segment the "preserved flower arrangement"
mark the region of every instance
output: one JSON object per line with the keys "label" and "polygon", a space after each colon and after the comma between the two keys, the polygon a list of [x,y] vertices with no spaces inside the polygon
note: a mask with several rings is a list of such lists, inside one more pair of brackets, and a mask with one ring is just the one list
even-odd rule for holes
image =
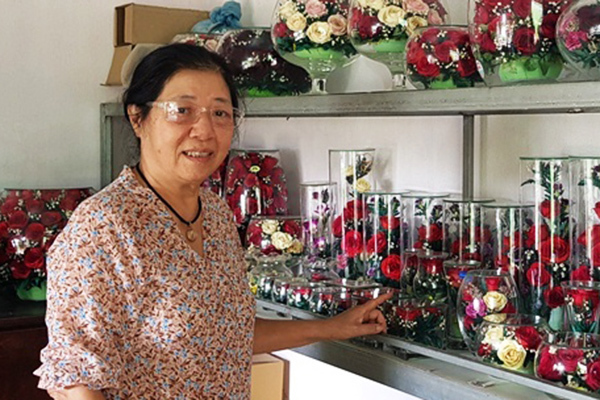
{"label": "preserved flower arrangement", "polygon": [[446,303],[448,294],[447,283],[443,267],[444,261],[448,258],[449,254],[442,252],[435,252],[425,251],[418,254],[418,268],[413,283],[413,293],[415,297],[437,304]]}
{"label": "preserved flower arrangement", "polygon": [[287,291],[288,298],[287,303],[290,306],[298,308],[305,310],[309,310],[309,304],[310,298],[314,289],[325,287],[324,283],[308,282],[306,283],[298,283],[290,284]]}
{"label": "preserved flower arrangement", "polygon": [[414,294],[413,285],[415,276],[416,276],[419,264],[419,255],[424,251],[420,250],[405,250],[402,254],[401,260],[402,260],[401,264],[402,266],[401,271],[400,284],[400,288],[402,291],[412,295]]}
{"label": "preserved flower arrangement", "polygon": [[471,260],[458,261],[454,260],[448,260],[443,262],[443,267],[447,284],[449,310],[448,323],[448,345],[450,348],[461,349],[465,348],[464,340],[460,330],[457,314],[457,304],[459,289],[464,279],[469,271],[476,270],[481,268],[481,263],[477,261]]}
{"label": "preserved flower arrangement", "polygon": [[228,156],[221,164],[219,168],[216,170],[203,182],[202,187],[209,189],[220,197],[223,197],[224,186],[224,182],[227,166]]}
{"label": "preserved flower arrangement", "polygon": [[411,299],[413,300],[400,300],[397,310],[397,319],[394,325],[397,327],[398,336],[406,340],[441,349],[446,348],[447,311],[448,313],[447,305],[443,304],[434,305],[422,300]]}
{"label": "preserved flower arrangement", "polygon": [[248,272],[248,279],[251,293],[259,299],[272,300],[273,296],[274,283],[277,278],[289,279],[293,277],[293,274],[291,270],[285,266],[285,256],[262,256],[257,258],[257,265]]}
{"label": "preserved flower arrangement", "polygon": [[443,199],[449,196],[444,193],[418,193],[416,192],[403,195],[404,210],[403,219],[403,225],[406,230],[403,236],[404,240],[403,249],[410,250],[414,249],[421,250],[442,251],[443,247]]}
{"label": "preserved flower arrangement", "polygon": [[284,254],[293,257],[300,257],[303,253],[302,233],[301,228],[300,217],[288,216],[256,216],[252,218],[248,227],[246,239],[247,250],[250,255],[280,255]]}
{"label": "preserved flower arrangement", "polygon": [[313,289],[309,299],[309,311],[321,315],[328,316],[333,315],[335,308],[335,297],[340,295],[344,290],[343,288],[339,287],[321,287]]}
{"label": "preserved flower arrangement", "polygon": [[306,256],[313,262],[320,259],[327,260],[333,256],[332,246],[333,242],[332,222],[336,212],[337,202],[337,184],[329,182],[308,182],[300,185],[301,191],[301,208],[303,235]]}
{"label": "preserved flower arrangement", "polygon": [[600,310],[599,306],[600,302],[600,283],[587,281],[568,281],[561,284],[562,290],[565,297],[565,313],[564,330],[582,333],[599,333],[600,317]]}
{"label": "preserved flower arrangement", "polygon": [[287,293],[290,285],[294,284],[298,284],[307,283],[306,279],[302,277],[282,277],[274,279],[273,284],[272,294],[271,298],[273,302],[283,304],[287,304]]}

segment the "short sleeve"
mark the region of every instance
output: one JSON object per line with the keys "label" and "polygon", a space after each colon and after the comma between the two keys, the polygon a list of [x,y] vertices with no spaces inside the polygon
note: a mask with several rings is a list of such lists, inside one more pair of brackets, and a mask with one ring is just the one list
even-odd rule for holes
{"label": "short sleeve", "polygon": [[123,366],[120,356],[120,341],[123,318],[117,285],[111,273],[117,263],[111,256],[110,245],[111,225],[101,211],[94,211],[82,205],[76,211],[49,251],[47,262],[48,274],[46,323],[48,330],[49,343],[41,352],[41,366],[33,373],[40,377],[39,389],[58,389],[75,385],[86,385],[92,390],[117,388]]}

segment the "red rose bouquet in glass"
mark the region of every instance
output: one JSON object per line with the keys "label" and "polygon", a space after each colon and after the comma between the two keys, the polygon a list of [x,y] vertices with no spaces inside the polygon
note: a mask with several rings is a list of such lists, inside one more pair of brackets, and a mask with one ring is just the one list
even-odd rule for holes
{"label": "red rose bouquet in glass", "polygon": [[569,259],[571,255],[571,247],[569,242],[571,225],[570,216],[568,160],[564,158],[521,158],[521,202],[534,204],[533,217],[532,221],[522,221],[529,227],[522,231],[524,248],[522,266],[524,276],[521,280],[521,288],[526,312],[545,317],[554,331],[562,328],[563,311],[561,307],[564,302],[564,296],[560,287],[560,283],[569,279],[570,269]]}
{"label": "red rose bouquet in glass", "polygon": [[413,281],[413,293],[416,298],[423,299],[435,304],[447,303],[447,281],[444,274],[443,265],[444,261],[448,259],[449,254],[442,252],[423,251],[418,254],[418,263],[417,272]]}
{"label": "red rose bouquet in glass", "polygon": [[446,336],[448,307],[444,304],[431,304],[426,301],[414,299],[400,301],[396,310],[396,317],[395,321],[392,325],[397,327],[398,336],[406,340],[441,349],[446,348]]}
{"label": "red rose bouquet in glass", "polygon": [[262,256],[257,258],[257,265],[247,273],[251,293],[255,295],[257,299],[272,300],[275,280],[279,278],[288,279],[293,278],[293,273],[285,264],[286,256]]}
{"label": "red rose bouquet in glass", "polygon": [[340,296],[346,289],[339,287],[320,287],[318,288],[314,288],[309,298],[309,311],[318,314],[326,316],[330,316],[334,314],[335,306],[335,299]]}
{"label": "red rose bouquet in glass", "polygon": [[312,282],[305,283],[295,283],[290,285],[287,291],[288,297],[287,304],[290,306],[306,310],[309,310],[309,301],[313,291],[318,288],[323,288],[326,286],[322,283]]}
{"label": "red rose bouquet in glass", "polygon": [[444,25],[434,27],[420,28],[411,36],[407,45],[406,58],[408,80],[418,89],[444,89],[462,87],[474,87],[478,82],[483,82],[477,70],[475,59],[471,50],[469,35],[467,27]]}
{"label": "red rose bouquet in glass", "polygon": [[404,55],[409,38],[417,28],[430,25],[439,25],[447,22],[447,11],[440,0],[352,0],[349,21],[349,30],[352,43],[360,54],[386,65],[392,74],[394,81],[394,89],[406,90],[405,68],[406,70]]}
{"label": "red rose bouquet in glass", "polygon": [[416,250],[403,250],[401,257],[401,265],[402,267],[400,279],[400,290],[408,294],[412,295],[414,294],[413,285],[415,276],[416,276],[419,264],[419,255],[425,251],[423,250]]}
{"label": "red rose bouquet in glass", "polygon": [[600,336],[593,334],[588,334],[568,332],[551,333],[547,340],[543,341],[537,352],[535,360],[535,375],[539,378],[560,384],[576,390],[598,393],[600,389]]}
{"label": "red rose bouquet in glass", "polygon": [[210,190],[217,195],[222,198],[224,194],[224,182],[227,168],[228,156],[221,164],[217,170],[216,170],[203,182],[202,187]]}
{"label": "red rose bouquet in glass", "polygon": [[518,313],[520,309],[518,292],[513,279],[508,273],[488,270],[472,270],[467,273],[459,289],[457,304],[457,313],[460,329],[466,344],[473,353],[477,353],[477,332],[486,315],[493,314],[507,314]]}
{"label": "red rose bouquet in glass", "polygon": [[483,362],[499,366],[503,368],[527,374],[534,375],[534,361],[537,350],[541,343],[548,338],[550,330],[545,320],[538,316],[523,314],[491,314],[483,318],[477,337],[477,356]]}
{"label": "red rose bouquet in glass", "polygon": [[232,211],[242,240],[244,240],[247,227],[253,215],[265,215],[270,216],[287,214],[287,204],[288,192],[284,172],[279,163],[279,150],[231,150],[225,180],[225,199]]}
{"label": "red rose bouquet in glass", "polygon": [[246,244],[248,253],[253,256],[260,255],[285,255],[298,258],[303,254],[304,247],[302,241],[302,235],[300,217],[290,216],[253,216],[247,229]]}
{"label": "red rose bouquet in glass", "polygon": [[291,284],[308,283],[307,279],[303,277],[281,277],[279,278],[275,278],[273,282],[273,287],[271,295],[271,300],[276,303],[287,304],[287,292]]}
{"label": "red rose bouquet in glass", "polygon": [[600,319],[600,283],[587,281],[568,281],[561,284],[562,290],[565,297],[565,313],[564,330],[569,331],[585,333],[599,333]]}
{"label": "red rose bouquet in glass", "polygon": [[557,80],[564,65],[555,40],[556,24],[561,12],[569,2],[569,0],[534,1],[530,0],[470,0],[469,14],[471,41],[473,45],[475,57],[480,65],[484,80],[488,86],[494,86],[518,83],[546,82]]}
{"label": "red rose bouquet in glass", "polygon": [[404,238],[403,249],[410,250],[414,249],[423,250],[442,251],[443,247],[443,200],[448,197],[448,194],[442,193],[421,193],[415,192],[403,195],[404,210],[403,217]]}
{"label": "red rose bouquet in glass", "polygon": [[481,268],[481,263],[477,261],[471,260],[458,261],[454,260],[446,260],[443,264],[448,295],[449,312],[448,319],[448,344],[449,348],[462,349],[466,347],[460,329],[457,316],[457,305],[459,289],[464,279],[469,271],[476,270]]}
{"label": "red rose bouquet in glass", "polygon": [[4,243],[0,248],[0,278],[6,281],[11,281],[16,284],[17,295],[24,300],[44,300],[46,287],[46,254],[56,237],[64,227],[73,212],[82,201],[94,192],[91,188],[79,189],[35,190],[7,190],[5,195],[0,201],[0,242]]}

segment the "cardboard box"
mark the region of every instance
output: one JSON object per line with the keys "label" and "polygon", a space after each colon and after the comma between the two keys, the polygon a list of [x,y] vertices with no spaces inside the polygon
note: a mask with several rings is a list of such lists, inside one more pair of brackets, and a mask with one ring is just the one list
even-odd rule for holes
{"label": "cardboard box", "polygon": [[209,12],[207,11],[149,6],[130,3],[115,8],[114,36],[114,47],[142,43],[155,43],[164,44],[169,43],[176,34],[185,33],[189,32],[196,23],[202,20],[209,18]]}
{"label": "cardboard box", "polygon": [[121,78],[121,71],[124,63],[128,56],[134,48],[134,45],[127,45],[125,46],[115,47],[114,49],[112,63],[105,83],[103,84],[106,86],[118,86],[122,85]]}
{"label": "cardboard box", "polygon": [[267,354],[260,354],[253,357],[251,381],[251,400],[286,400],[290,397],[288,393],[289,387],[289,362],[273,355]]}

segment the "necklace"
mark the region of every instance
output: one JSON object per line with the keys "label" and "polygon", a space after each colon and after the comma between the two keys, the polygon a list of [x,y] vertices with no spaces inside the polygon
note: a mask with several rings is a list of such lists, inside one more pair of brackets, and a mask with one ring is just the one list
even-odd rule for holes
{"label": "necklace", "polygon": [[196,232],[192,229],[192,225],[198,220],[201,214],[202,208],[202,203],[200,197],[198,197],[198,211],[194,218],[190,222],[181,217],[179,213],[161,196],[149,182],[145,176],[142,172],[138,163],[135,168],[138,173],[144,182],[152,191],[168,208],[180,221],[186,225],[188,229],[185,234],[186,239],[191,242],[195,241],[198,236]]}

